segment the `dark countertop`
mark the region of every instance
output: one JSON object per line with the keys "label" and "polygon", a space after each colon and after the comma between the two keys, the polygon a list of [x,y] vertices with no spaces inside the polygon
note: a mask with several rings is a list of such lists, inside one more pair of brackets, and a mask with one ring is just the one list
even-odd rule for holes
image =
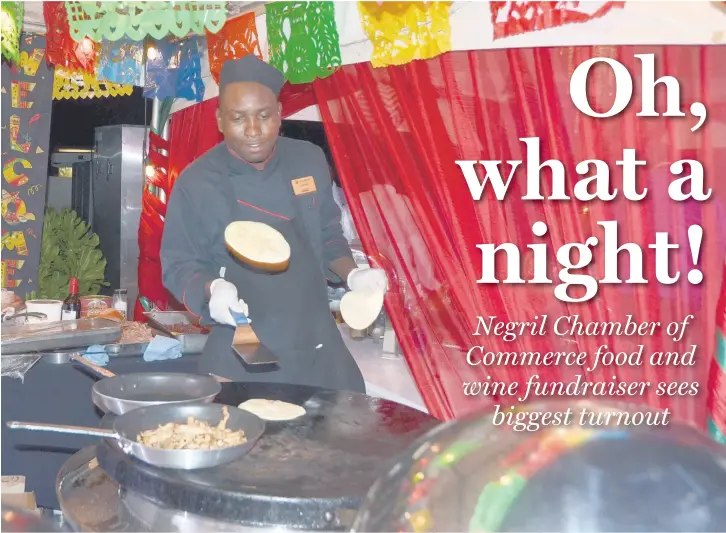
{"label": "dark countertop", "polygon": [[[55,478],[62,465],[73,453],[98,441],[93,437],[13,430],[6,428],[6,422],[12,420],[54,423],[67,425],[98,426],[101,416],[91,401],[91,390],[96,379],[78,364],[68,364],[54,365],[41,360],[25,375],[24,383],[15,378],[2,377],[1,410],[2,426],[1,433],[2,475],[22,475],[26,477],[26,490],[35,492],[37,504],[42,507],[58,509],[58,503],[55,491]],[[117,374],[140,372],[181,372],[196,373],[199,356],[187,355],[179,359],[146,363],[141,357],[113,357],[106,368]]]}
{"label": "dark countertop", "polygon": [[223,383],[217,402],[234,406],[253,398],[264,398],[288,402],[305,407],[305,414],[291,421],[267,422],[264,434],[246,456],[217,467],[191,471],[155,468],[125,455],[115,443],[100,444],[97,449],[98,462],[107,475],[133,493],[144,496],[165,508],[175,509],[230,523],[280,525],[325,530],[338,523],[349,526],[348,520],[378,477],[417,439],[441,422],[427,414],[397,403],[356,393],[295,385],[249,382],[245,383]]}

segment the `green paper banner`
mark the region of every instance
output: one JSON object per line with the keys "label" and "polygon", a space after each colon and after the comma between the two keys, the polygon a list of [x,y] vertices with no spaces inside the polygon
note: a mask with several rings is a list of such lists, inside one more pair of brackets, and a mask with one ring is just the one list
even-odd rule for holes
{"label": "green paper banner", "polygon": [[270,53],[270,64],[281,70],[289,82],[295,84],[309,83],[318,78],[325,78],[331,75],[342,62],[333,1],[317,1],[315,2],[271,2],[266,5],[267,34]]}
{"label": "green paper banner", "polygon": [[78,2],[66,1],[66,6],[71,37],[76,41],[81,41],[86,35],[96,42],[104,40],[116,41],[126,36],[135,41],[141,41],[148,36],[158,40],[165,38],[170,34],[180,38],[191,34],[204,35],[205,31],[216,33],[224,26],[227,18],[227,1],[180,1],[140,2],[126,1]]}
{"label": "green paper banner", "polygon": [[20,35],[22,30],[24,9],[23,2],[2,1],[1,8],[2,17],[0,26],[1,38],[2,57],[9,59],[12,63],[19,64],[20,60],[20,54],[19,50],[20,40]]}

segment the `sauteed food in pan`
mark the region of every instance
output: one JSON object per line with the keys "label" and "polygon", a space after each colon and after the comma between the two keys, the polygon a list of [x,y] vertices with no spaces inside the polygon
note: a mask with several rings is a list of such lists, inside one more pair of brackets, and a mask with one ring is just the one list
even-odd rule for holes
{"label": "sauteed food in pan", "polygon": [[230,416],[226,405],[223,409],[223,417],[217,426],[213,426],[203,421],[198,420],[193,417],[189,417],[186,424],[168,423],[160,426],[156,429],[141,432],[137,438],[138,442],[144,445],[156,448],[169,449],[205,450],[226,448],[246,443],[246,438],[243,430],[234,431],[225,427]]}

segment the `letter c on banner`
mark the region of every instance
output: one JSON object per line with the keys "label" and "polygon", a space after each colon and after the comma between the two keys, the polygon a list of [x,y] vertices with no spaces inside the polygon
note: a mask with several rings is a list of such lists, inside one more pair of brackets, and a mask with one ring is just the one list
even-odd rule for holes
{"label": "letter c on banner", "polygon": [[3,167],[3,176],[8,184],[15,186],[23,186],[29,181],[29,177],[24,173],[17,173],[15,170],[15,165],[20,164],[25,169],[31,169],[32,165],[30,162],[24,159],[17,158],[13,158],[8,160]]}

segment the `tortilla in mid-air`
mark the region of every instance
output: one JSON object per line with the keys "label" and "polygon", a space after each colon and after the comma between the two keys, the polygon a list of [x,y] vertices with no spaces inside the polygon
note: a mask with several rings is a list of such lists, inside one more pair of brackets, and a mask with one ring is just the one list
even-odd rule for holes
{"label": "tortilla in mid-air", "polygon": [[251,221],[234,221],[227,226],[224,233],[224,238],[227,249],[239,260],[255,267],[271,272],[281,272],[286,270],[289,264],[291,251],[289,244],[281,233],[267,224]]}
{"label": "tortilla in mid-air", "polygon": [[345,323],[351,328],[355,330],[364,330],[373,324],[380,314],[383,307],[384,299],[384,292],[362,292],[350,291],[345,294],[341,300],[340,305],[340,312]]}
{"label": "tortilla in mid-air", "polygon": [[304,415],[307,411],[301,406],[276,400],[260,399],[250,399],[240,404],[238,407],[254,414],[263,420],[274,421],[285,421],[294,419]]}

